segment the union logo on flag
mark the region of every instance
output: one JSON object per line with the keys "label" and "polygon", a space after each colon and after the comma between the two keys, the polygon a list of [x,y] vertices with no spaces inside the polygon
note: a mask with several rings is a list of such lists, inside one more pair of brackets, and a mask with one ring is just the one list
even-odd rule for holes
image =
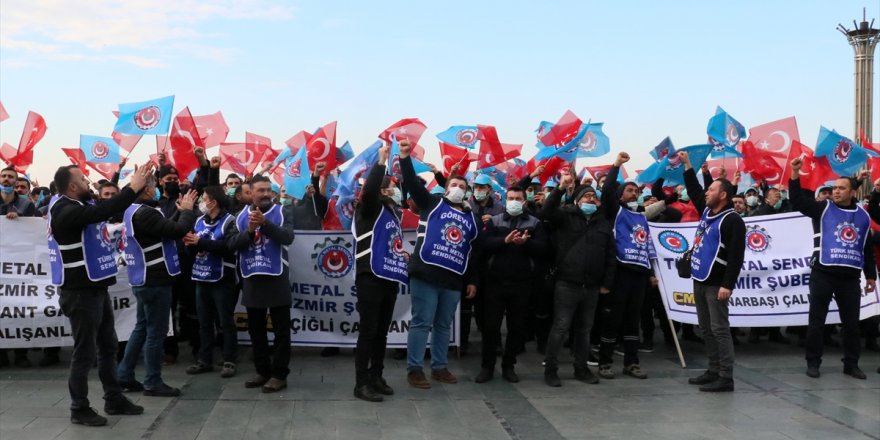
{"label": "union logo on flag", "polygon": [[833,157],[837,162],[842,163],[846,162],[849,158],[851,151],[852,153],[853,148],[852,144],[851,144],[844,139],[841,139],[835,146],[833,152]]}
{"label": "union logo on flag", "polygon": [[157,126],[161,119],[161,111],[158,106],[148,106],[135,113],[134,118],[134,122],[137,127],[142,130],[148,130]]}
{"label": "union logo on flag", "polygon": [[92,146],[92,154],[95,159],[103,159],[107,157],[110,150],[107,144],[101,141],[96,141]]}
{"label": "union logo on flag", "polygon": [[296,178],[301,177],[301,170],[300,172],[301,164],[302,159],[297,159],[291,163],[291,165],[287,168],[286,173],[289,177]]}

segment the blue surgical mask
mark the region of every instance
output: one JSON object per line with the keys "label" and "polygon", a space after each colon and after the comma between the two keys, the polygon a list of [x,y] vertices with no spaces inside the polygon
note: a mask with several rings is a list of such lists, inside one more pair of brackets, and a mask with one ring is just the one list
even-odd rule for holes
{"label": "blue surgical mask", "polygon": [[236,191],[236,187],[231,187],[226,190],[226,195],[229,197],[234,197]]}
{"label": "blue surgical mask", "polygon": [[12,186],[0,185],[0,193],[4,193],[6,194],[14,192],[14,186]]}
{"label": "blue surgical mask", "polygon": [[280,204],[283,206],[287,206],[291,204],[292,202],[293,201],[289,198],[281,198],[280,200]]}
{"label": "blue surgical mask", "polygon": [[594,214],[597,210],[597,206],[595,204],[591,203],[583,203],[579,205],[581,212],[586,215],[590,215]]}
{"label": "blue surgical mask", "polygon": [[783,200],[787,200],[789,199],[789,195],[787,191],[781,191],[780,193],[782,201]]}
{"label": "blue surgical mask", "polygon": [[774,203],[773,208],[776,209],[780,209],[782,205],[782,200],[778,200],[778,201]]}
{"label": "blue surgical mask", "polygon": [[397,187],[393,187],[393,193],[390,197],[395,204],[400,206],[401,204],[402,206],[402,194],[401,190]]}
{"label": "blue surgical mask", "polygon": [[595,190],[597,200],[598,199],[601,199],[602,195],[602,192],[598,189]]}
{"label": "blue surgical mask", "polygon": [[523,202],[516,200],[506,201],[506,211],[509,215],[513,216],[517,216],[523,213]]}
{"label": "blue surgical mask", "polygon": [[161,191],[159,187],[155,187],[154,190],[154,195],[153,200],[157,202],[161,199]]}
{"label": "blue surgical mask", "polygon": [[526,193],[526,197],[528,201],[534,201],[534,193],[530,191],[527,191]]}
{"label": "blue surgical mask", "polygon": [[643,206],[647,194],[644,193],[639,195],[637,202],[638,206]]}
{"label": "blue surgical mask", "polygon": [[686,202],[690,200],[688,193],[686,189],[683,189],[679,196],[679,199],[684,202]]}
{"label": "blue surgical mask", "polygon": [[473,192],[469,190],[465,192],[465,200],[469,199],[473,196]]}

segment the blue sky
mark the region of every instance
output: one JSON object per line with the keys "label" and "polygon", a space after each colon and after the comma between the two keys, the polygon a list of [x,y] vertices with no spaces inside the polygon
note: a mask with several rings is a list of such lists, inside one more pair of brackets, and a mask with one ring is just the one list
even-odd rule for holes
{"label": "blue sky", "polygon": [[[369,145],[381,130],[402,117],[418,117],[429,126],[423,142],[431,162],[440,163],[434,135],[452,125],[477,123],[495,125],[503,143],[523,143],[525,160],[534,155],[534,130],[542,119],[555,121],[569,108],[585,120],[604,122],[613,153],[601,158],[579,161],[579,165],[610,163],[618,150],[633,154],[633,170],[649,164],[648,150],[668,134],[678,147],[704,142],[707,121],[719,104],[747,127],[795,115],[805,144],[814,146],[820,124],[853,136],[853,53],[836,24],[851,26],[866,5],[869,20],[880,13],[877,1],[725,1],[639,2],[549,1],[433,2],[387,1],[293,2],[180,0],[169,2],[4,0],[0,24],[0,98],[12,118],[0,124],[0,140],[16,146],[28,109],[43,114],[49,127],[30,172],[46,185],[58,165],[68,163],[59,148],[77,146],[80,134],[109,135],[115,121],[110,112],[119,104],[175,94],[175,112],[187,104],[195,115],[222,110],[230,127],[229,141],[243,141],[246,130],[270,137],[276,149],[295,132],[338,120],[338,138],[350,140],[357,151]],[[156,143],[147,136],[134,151],[133,160],[144,161]],[[874,109],[874,140],[878,139],[880,108]]]}

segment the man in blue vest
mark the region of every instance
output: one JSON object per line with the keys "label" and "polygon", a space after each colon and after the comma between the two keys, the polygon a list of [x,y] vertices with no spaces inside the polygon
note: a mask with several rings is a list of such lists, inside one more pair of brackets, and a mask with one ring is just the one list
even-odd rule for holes
{"label": "man in blue vest", "polygon": [[[249,334],[251,338],[256,375],[244,383],[247,388],[261,388],[263,393],[273,393],[286,388],[289,371],[291,331],[291,313],[290,308],[292,301],[289,268],[288,247],[294,240],[293,214],[290,206],[284,207],[273,203],[271,183],[267,177],[257,175],[251,181],[253,196],[253,205],[245,206],[236,217],[234,234],[228,243],[229,249],[238,251],[238,266],[243,278],[243,294],[241,298],[242,305],[247,308]],[[267,314],[271,317],[274,336],[274,353],[270,356],[267,332]]]}
{"label": "man in blue vest", "polygon": [[866,280],[865,292],[870,293],[875,291],[876,269],[874,256],[869,239],[870,231],[870,216],[857,202],[857,192],[859,181],[850,177],[841,177],[835,181],[830,199],[820,202],[808,197],[801,188],[799,177],[804,162],[799,158],[791,161],[792,172],[789,186],[794,208],[812,220],[814,235],[814,248],[809,289],[810,299],[806,346],[807,376],[815,378],[819,377],[823,351],[824,326],[832,297],[836,300],[842,325],[843,346],[844,350],[843,373],[861,380],[867,378],[858,365],[860,354],[859,319],[861,304],[860,272],[864,272]]}
{"label": "man in blue vest", "polygon": [[600,342],[598,375],[603,378],[612,380],[615,376],[611,368],[613,360],[612,356],[620,330],[623,337],[624,361],[623,373],[636,378],[643,379],[647,378],[646,373],[641,369],[638,356],[639,330],[642,306],[651,271],[651,240],[647,220],[638,202],[639,190],[637,183],[627,182],[620,186],[617,180],[621,165],[629,161],[630,157],[627,152],[620,152],[607,175],[602,190],[604,215],[613,225],[617,261],[614,282],[609,294],[603,297],[604,303]]}
{"label": "man in blue vest", "polygon": [[420,218],[415,248],[409,264],[410,288],[412,303],[412,320],[409,329],[407,345],[408,357],[408,383],[415,388],[426,389],[432,387],[423,371],[425,350],[429,333],[432,333],[431,350],[431,378],[437,381],[450,384],[457,383],[457,378],[447,369],[448,361],[447,357],[451,332],[457,306],[460,300],[462,286],[466,284],[466,298],[472,298],[476,295],[475,274],[471,263],[480,224],[465,200],[467,182],[462,176],[449,176],[443,197],[432,195],[419,181],[409,156],[412,146],[407,139],[400,142],[400,163],[404,187],[419,208]]}
{"label": "man in blue vest", "polygon": [[[177,221],[167,220],[158,206],[156,181],[151,178],[140,195],[138,201],[126,209],[123,218],[125,229],[123,236],[124,255],[130,284],[137,301],[137,320],[125,349],[125,354],[117,369],[121,387],[130,391],[143,390],[144,396],[174,397],[180,395],[180,390],[166,384],[161,377],[163,344],[168,331],[172,300],[172,287],[181,270],[176,241],[183,238],[192,228],[195,218],[193,207],[197,195],[193,190],[179,197],[177,204],[179,215]],[[143,353],[145,377],[143,385],[135,379],[134,368]]]}
{"label": "man in blue vest", "polygon": [[88,372],[97,359],[100,380],[104,388],[105,410],[107,414],[141,415],[143,407],[132,404],[123,394],[116,377],[116,350],[118,341],[115,329],[113,311],[107,288],[116,282],[117,265],[113,255],[113,243],[106,239],[108,235],[104,223],[109,218],[122,212],[132,203],[143,188],[152,168],[149,163],[133,171],[130,185],[122,190],[117,196],[98,205],[92,203],[88,180],[75,165],[60,167],[55,173],[54,184],[59,193],[54,199],[48,210],[49,237],[48,241],[52,282],[60,287],[59,305],[70,321],[74,344],[69,377],[69,390],[71,397],[71,423],[93,426],[106,426],[107,419],[97,414],[90,406],[88,398]]}
{"label": "man in blue vest", "polygon": [[487,382],[493,378],[496,361],[496,347],[500,345],[502,321],[506,314],[508,333],[502,359],[502,377],[513,384],[520,381],[514,369],[517,353],[525,343],[530,299],[535,282],[537,261],[547,255],[547,242],[541,220],[525,211],[526,198],[524,188],[514,186],[507,189],[505,212],[492,216],[482,234],[481,245],[487,259],[483,298],[483,340],[481,372],[474,378],[477,383]]}
{"label": "man in blue vest", "polygon": [[221,328],[223,343],[222,351],[223,363],[221,377],[226,378],[235,376],[238,353],[237,331],[233,318],[237,297],[237,286],[238,280],[234,253],[227,248],[226,240],[234,234],[234,217],[227,211],[229,200],[220,186],[209,186],[204,190],[198,210],[204,214],[196,220],[194,230],[183,237],[183,242],[193,256],[192,279],[196,284],[196,299],[201,342],[196,363],[187,368],[187,374],[198,374],[213,371],[213,357],[215,324]]}
{"label": "man in blue vest", "polygon": [[691,263],[695,302],[699,323],[709,360],[709,369],[698,377],[689,379],[689,384],[700,385],[700,392],[734,392],[733,368],[734,358],[733,340],[730,332],[728,303],[742,267],[745,249],[745,227],[743,219],[734,211],[732,200],[737,188],[725,179],[715,180],[706,191],[699,182],[689,160],[687,152],[678,153],[685,166],[684,178],[687,192],[701,216],[695,236]]}
{"label": "man in blue vest", "polygon": [[379,159],[370,171],[364,184],[360,200],[356,207],[353,229],[356,241],[356,265],[357,309],[360,317],[358,338],[355,356],[356,380],[354,396],[366,401],[379,402],[384,400],[383,395],[393,395],[393,390],[382,377],[388,332],[400,286],[408,284],[407,262],[410,256],[403,250],[403,237],[400,225],[402,197],[401,191],[390,177],[386,176],[386,165],[389,154],[389,146],[384,146],[378,150]]}

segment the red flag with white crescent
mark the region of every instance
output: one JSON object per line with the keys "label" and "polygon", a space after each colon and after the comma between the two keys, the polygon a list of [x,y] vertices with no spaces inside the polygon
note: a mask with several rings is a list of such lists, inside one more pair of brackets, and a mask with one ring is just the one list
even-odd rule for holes
{"label": "red flag with white crescent", "polygon": [[193,151],[195,147],[203,147],[202,141],[197,130],[195,122],[189,109],[186,107],[174,117],[170,135],[168,139],[169,141],[173,163],[182,177],[188,176],[193,171],[198,169],[200,165],[198,160]]}
{"label": "red flag with white crescent", "polygon": [[772,175],[767,180],[768,184],[786,183],[790,172],[789,154],[793,143],[799,141],[799,133],[795,117],[790,117],[770,122],[749,129],[749,140],[754,146],[756,151],[764,153],[763,157],[767,157],[774,161],[781,170],[779,177],[774,179]]}
{"label": "red flag with white crescent", "polygon": [[384,130],[378,136],[379,138],[387,143],[391,143],[391,136],[394,135],[398,141],[409,140],[413,145],[417,144],[423,134],[426,130],[427,126],[417,118],[404,118],[393,124]]}
{"label": "red flag with white crescent", "polygon": [[43,117],[39,114],[32,111],[29,111],[23,130],[18,149],[18,155],[31,151],[35,146],[43,137],[47,130],[47,126]]}
{"label": "red flag with white crescent", "polygon": [[333,171],[338,165],[336,159],[336,128],[337,122],[334,121],[322,127],[310,138],[306,145],[308,157],[308,162],[312,171],[318,162],[325,162],[325,172]]}

